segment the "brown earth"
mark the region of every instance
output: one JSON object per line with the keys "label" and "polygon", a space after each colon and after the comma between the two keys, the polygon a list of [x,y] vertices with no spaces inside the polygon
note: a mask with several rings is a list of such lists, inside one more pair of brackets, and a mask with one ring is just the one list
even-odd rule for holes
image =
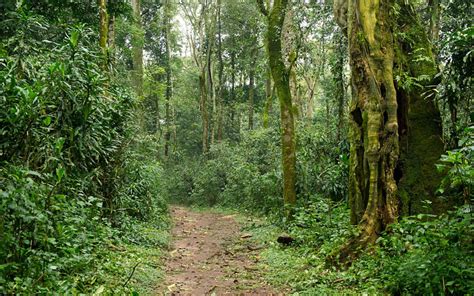
{"label": "brown earth", "polygon": [[261,247],[253,245],[250,234],[242,233],[239,224],[235,219],[235,215],[226,215],[209,212],[196,212],[184,207],[172,207],[171,212],[174,222],[174,227],[172,231],[173,239],[173,246],[166,261],[166,277],[163,285],[160,289],[163,295],[285,295],[281,292],[277,292],[266,284],[262,277],[262,271],[258,269],[259,253]]}

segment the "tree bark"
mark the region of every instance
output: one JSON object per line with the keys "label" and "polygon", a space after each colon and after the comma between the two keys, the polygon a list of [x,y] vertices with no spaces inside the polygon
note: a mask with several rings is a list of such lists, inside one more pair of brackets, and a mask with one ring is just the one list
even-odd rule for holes
{"label": "tree bark", "polygon": [[135,26],[138,33],[133,34],[132,36],[133,74],[133,80],[136,93],[140,96],[143,96],[143,37],[141,34],[142,25],[141,22],[141,11],[140,0],[131,0]]}
{"label": "tree bark", "polygon": [[254,126],[254,104],[255,82],[255,72],[256,60],[255,60],[257,53],[256,54],[256,49],[252,51],[252,61],[250,66],[249,77],[249,81],[248,102],[248,128],[249,130],[253,130]]}
{"label": "tree bark", "polygon": [[170,21],[171,17],[170,6],[170,0],[164,0],[164,22],[163,31],[165,46],[165,60],[166,82],[165,103],[166,129],[164,137],[165,144],[164,149],[164,154],[167,158],[169,154],[169,149],[171,137],[171,120],[170,103],[172,96],[172,80],[171,57],[170,34]]}
{"label": "tree bark", "polygon": [[394,82],[393,67],[395,58],[392,28],[390,26],[390,13],[394,0],[373,0],[361,1],[351,0],[349,4],[348,23],[348,32],[353,92],[353,97],[350,108],[350,166],[349,201],[351,208],[351,222],[360,226],[361,234],[349,243],[348,251],[352,252],[357,247],[373,243],[381,232],[389,224],[397,221],[398,211],[397,185],[395,177],[395,170],[399,156],[399,145],[397,107],[397,95]]}
{"label": "tree bark", "polygon": [[265,87],[266,100],[263,115],[263,127],[268,129],[269,125],[269,120],[272,109],[273,90],[271,72],[269,65],[267,68],[267,75]]}
{"label": "tree bark", "polygon": [[222,51],[222,33],[221,10],[221,0],[217,0],[217,13],[218,21],[217,19],[218,32],[217,36],[218,36],[217,50],[218,66],[218,80],[217,103],[217,109],[218,114],[217,123],[217,142],[221,142],[223,138],[223,83],[224,85],[223,76],[224,64],[223,60]]}
{"label": "tree bark", "polygon": [[107,50],[108,25],[107,3],[107,1],[105,0],[98,0],[99,12],[99,44],[104,54],[106,54]]}
{"label": "tree bark", "polygon": [[[438,184],[434,165],[442,152],[440,117],[432,101],[422,96],[437,70],[426,34],[411,6],[398,2],[402,11],[396,19],[390,13],[396,0],[368,0],[364,1],[350,0],[348,7],[347,35],[348,33],[353,98],[350,105],[349,131],[350,149],[350,162],[349,201],[351,209],[351,223],[359,225],[360,232],[340,250],[339,261],[350,262],[350,258],[356,255],[366,246],[374,242],[378,236],[389,224],[397,221],[399,213],[404,212],[408,195],[417,199],[432,194]],[[403,72],[412,77],[430,77],[423,88],[413,87],[408,90],[397,84],[395,73]],[[412,38],[396,39],[399,35],[413,34]],[[412,44],[410,40],[418,40]]]}
{"label": "tree bark", "polygon": [[[434,94],[433,85],[437,84],[434,78],[438,71],[430,40],[419,18],[410,6],[401,4],[401,18],[397,27],[407,36],[412,35],[407,39],[400,40],[399,48],[406,49],[400,55],[397,61],[398,70],[406,73],[412,77],[426,77],[419,81],[421,87],[414,87],[407,89],[397,87],[398,93],[400,121],[401,153],[398,174],[399,182],[398,186],[401,203],[400,214],[414,214],[428,211],[437,214],[443,213],[453,205],[453,200],[441,200],[435,196],[435,192],[443,177],[436,171],[435,166],[444,150],[442,139],[441,116],[433,100]],[[431,208],[427,210],[425,200],[431,200]]]}
{"label": "tree bark", "polygon": [[[295,189],[296,179],[296,156],[295,129],[293,109],[290,85],[290,74],[284,63],[282,53],[282,30],[288,4],[288,0],[274,0],[272,8],[267,10],[262,0],[259,0],[259,5],[263,14],[267,16],[268,25],[266,42],[270,68],[280,104],[280,111],[282,130],[281,136],[282,146],[283,186],[283,197],[285,205],[292,207],[296,202],[296,193]],[[291,217],[291,208],[286,214]]]}

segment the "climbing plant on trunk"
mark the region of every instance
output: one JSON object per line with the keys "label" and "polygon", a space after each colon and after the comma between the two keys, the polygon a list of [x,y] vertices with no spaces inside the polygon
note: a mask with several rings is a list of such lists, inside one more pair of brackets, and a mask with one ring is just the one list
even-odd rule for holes
{"label": "climbing plant on trunk", "polygon": [[[349,117],[350,163],[349,200],[351,211],[351,223],[359,225],[360,231],[359,235],[350,240],[342,250],[340,258],[344,260],[351,256],[358,248],[374,242],[378,236],[389,224],[397,221],[401,208],[400,185],[405,193],[413,191],[419,182],[412,182],[410,176],[429,170],[434,171],[434,163],[440,156],[442,149],[440,140],[439,115],[431,100],[423,97],[427,84],[420,81],[431,81],[436,69],[429,42],[422,43],[404,40],[406,34],[399,34],[401,28],[417,35],[419,40],[428,40],[426,33],[417,20],[417,16],[413,9],[403,2],[392,0],[372,0],[362,1],[352,0],[347,3],[347,9],[339,9],[335,11],[338,22],[347,32],[349,47],[352,87],[352,98]],[[434,192],[437,182],[423,182],[423,192]],[[425,140],[429,142],[426,147],[421,147],[418,143]],[[421,152],[426,148],[434,153]],[[404,198],[403,204],[408,203]],[[346,11],[347,15],[340,15]],[[427,172],[430,177],[436,178]]]}

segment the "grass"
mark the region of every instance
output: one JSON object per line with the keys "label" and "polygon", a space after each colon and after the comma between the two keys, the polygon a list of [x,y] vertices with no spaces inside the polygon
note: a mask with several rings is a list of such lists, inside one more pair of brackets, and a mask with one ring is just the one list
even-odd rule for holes
{"label": "grass", "polygon": [[134,226],[135,234],[141,239],[135,243],[128,240],[115,245],[109,244],[108,248],[102,261],[102,265],[97,270],[98,278],[101,282],[93,295],[123,294],[138,295],[155,295],[159,289],[159,286],[165,275],[163,269],[163,258],[170,240],[169,228],[158,227],[151,223],[145,223]]}

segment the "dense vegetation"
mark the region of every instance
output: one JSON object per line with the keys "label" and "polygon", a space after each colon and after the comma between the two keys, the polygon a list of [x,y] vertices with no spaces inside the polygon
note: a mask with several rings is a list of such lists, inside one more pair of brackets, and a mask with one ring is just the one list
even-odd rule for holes
{"label": "dense vegetation", "polygon": [[[161,276],[158,257],[168,242],[168,203],[230,208],[266,219],[267,223],[250,227],[267,247],[263,254],[271,284],[290,286],[296,292],[315,294],[359,293],[406,295],[469,295],[474,293],[472,201],[474,144],[472,70],[474,66],[473,3],[457,0],[415,0],[351,1],[223,0],[203,1],[137,0],[106,1],[8,0],[0,4],[0,283],[0,294],[152,293]],[[294,240],[288,247],[274,241],[283,232]]]}

